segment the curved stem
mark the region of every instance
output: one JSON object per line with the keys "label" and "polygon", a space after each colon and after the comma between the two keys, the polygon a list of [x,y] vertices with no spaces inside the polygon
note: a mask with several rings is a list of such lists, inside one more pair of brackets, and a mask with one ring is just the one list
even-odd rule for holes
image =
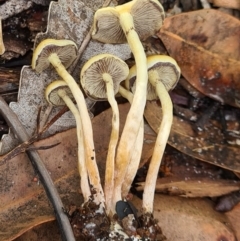
{"label": "curved stem", "polygon": [[73,114],[76,121],[77,138],[78,142],[78,166],[81,182],[80,180],[80,185],[84,199],[85,204],[86,203],[91,195],[90,187],[89,187],[87,171],[85,160],[84,145],[83,137],[82,128],[81,118],[78,110],[69,96],[67,95],[65,90],[59,88],[58,93],[58,94],[63,100],[67,106]]}
{"label": "curved stem", "polygon": [[[143,209],[145,213],[153,213],[153,206],[155,190],[156,182],[161,162],[167,142],[170,133],[173,117],[173,108],[171,99],[168,92],[162,82],[158,80],[157,85],[155,82],[156,91],[161,103],[162,109],[162,120],[157,137],[154,148],[153,153],[149,167],[145,183],[143,197]],[[149,77],[150,83],[151,81],[152,77]]]}
{"label": "curved stem", "polygon": [[113,208],[113,206],[112,202],[114,186],[114,179],[115,161],[116,149],[118,141],[119,135],[119,112],[118,105],[115,99],[115,97],[112,77],[108,74],[103,74],[103,78],[106,84],[107,94],[108,101],[112,109],[112,128],[109,145],[106,163],[105,176],[105,185],[104,190],[106,202],[106,211],[108,216],[111,210],[112,213],[116,212],[115,211],[115,204]]}
{"label": "curved stem", "polygon": [[139,38],[134,28],[133,18],[130,13],[124,13],[119,16],[121,25],[125,34],[130,47],[134,56],[137,68],[136,91],[134,95],[131,107],[127,116],[126,122],[121,136],[117,152],[116,161],[115,184],[115,190],[114,194],[115,202],[121,200],[121,187],[125,177],[128,165],[130,161],[134,147],[137,136],[143,116],[143,114],[146,102],[146,93],[148,76],[147,69],[146,56],[143,47]]}
{"label": "curved stem", "polygon": [[103,208],[103,206],[105,201],[100,179],[99,173],[96,161],[94,144],[93,139],[93,134],[91,121],[88,112],[85,100],[82,92],[77,84],[71,75],[67,72],[65,68],[61,63],[60,59],[58,58],[57,54],[51,54],[48,59],[55,68],[60,77],[66,82],[70,89],[77,103],[78,109],[81,117],[82,123],[82,127],[84,139],[85,155],[85,159],[89,177],[90,183],[93,187],[94,191],[94,200],[97,204],[101,204]]}

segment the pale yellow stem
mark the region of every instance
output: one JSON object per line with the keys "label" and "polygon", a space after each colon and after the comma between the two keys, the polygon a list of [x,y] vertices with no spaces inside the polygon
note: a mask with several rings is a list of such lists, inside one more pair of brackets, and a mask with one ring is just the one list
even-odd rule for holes
{"label": "pale yellow stem", "polygon": [[119,142],[116,159],[115,177],[114,200],[115,203],[121,199],[121,189],[127,170],[132,154],[136,140],[142,120],[144,109],[146,102],[146,98],[147,82],[148,78],[146,56],[142,45],[137,33],[134,28],[133,18],[130,13],[125,12],[119,16],[120,23],[125,34],[129,45],[131,49],[134,56],[137,68],[136,90],[131,107],[127,116],[126,122]]}
{"label": "pale yellow stem", "polygon": [[53,53],[47,58],[50,62],[55,68],[60,77],[66,82],[72,93],[76,101],[79,112],[81,117],[82,123],[82,127],[84,139],[85,155],[85,159],[89,177],[90,183],[93,187],[94,191],[94,201],[98,204],[104,205],[105,200],[104,199],[104,195],[101,184],[100,179],[99,173],[96,161],[94,144],[93,139],[93,134],[91,121],[88,112],[84,97],[82,92],[72,76],[68,73],[58,57],[57,54]]}
{"label": "pale yellow stem", "polygon": [[[136,141],[134,145],[134,149],[132,152],[131,158],[129,163],[125,177],[123,178],[124,180],[121,190],[122,190],[122,197],[125,198],[129,192],[132,183],[136,175],[139,165],[141,158],[142,149],[143,143],[142,141],[144,136],[144,123],[142,119],[141,125],[137,136],[137,137]],[[119,92],[120,94],[130,102],[128,103],[132,103],[133,98],[133,94],[132,93],[121,86],[120,85]]]}
{"label": "pale yellow stem", "polygon": [[91,195],[90,187],[88,182],[88,178],[86,165],[85,161],[84,144],[83,138],[82,127],[81,118],[78,110],[73,102],[69,96],[67,95],[65,90],[61,89],[58,90],[58,95],[62,98],[65,103],[74,116],[74,117],[76,121],[76,126],[78,145],[78,166],[80,177],[80,185],[84,199],[85,204],[86,203]]}
{"label": "pale yellow stem", "polygon": [[115,208],[111,208],[113,207],[112,201],[114,189],[114,179],[115,161],[116,149],[119,137],[119,112],[118,105],[115,99],[115,95],[113,86],[113,82],[112,78],[109,74],[105,73],[104,75],[103,73],[103,79],[105,82],[107,91],[107,95],[108,101],[112,109],[112,129],[109,144],[107,157],[106,161],[105,178],[105,184],[104,189],[106,204],[106,212],[109,216],[110,212],[114,213]]}
{"label": "pale yellow stem", "polygon": [[5,48],[2,35],[2,28],[1,17],[0,19],[0,55],[1,55],[5,52]]}
{"label": "pale yellow stem", "polygon": [[158,74],[154,72],[149,77],[150,82],[155,86],[157,94],[160,100],[162,108],[162,119],[155,144],[154,148],[153,153],[149,167],[145,183],[143,197],[143,209],[145,213],[153,213],[153,206],[155,191],[156,182],[161,162],[167,142],[170,132],[172,124],[173,116],[173,108],[171,99],[168,92],[165,87],[160,80],[156,82],[152,82],[152,80],[159,79]]}

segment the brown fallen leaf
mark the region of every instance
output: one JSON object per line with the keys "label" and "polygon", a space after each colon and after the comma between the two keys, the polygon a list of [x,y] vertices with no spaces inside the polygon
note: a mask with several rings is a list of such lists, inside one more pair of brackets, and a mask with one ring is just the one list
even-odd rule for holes
{"label": "brown fallen leaf", "polygon": [[[167,238],[167,240],[176,241],[197,241],[202,240],[206,241],[221,240],[236,241],[234,233],[231,225],[227,217],[223,213],[219,213],[213,210],[213,204],[210,200],[204,199],[186,199],[178,197],[174,197],[163,195],[156,194],[154,202],[154,216],[158,221],[163,233]],[[140,211],[141,208],[142,201],[134,196],[133,202]]]}
{"label": "brown fallen leaf", "polygon": [[14,240],[17,241],[27,241],[25,240],[37,241],[41,240],[42,241],[47,241],[51,240],[55,241],[57,240],[61,240],[61,237],[58,228],[57,222],[55,221],[50,221],[45,223],[44,223],[37,226],[28,231],[19,237]]}
{"label": "brown fallen leaf", "polygon": [[[0,191],[1,200],[0,205],[0,220],[1,224],[0,231],[0,240],[11,240],[33,227],[37,225],[54,219],[53,211],[42,187],[37,180],[38,178],[34,172],[30,163],[30,162],[25,154],[21,154],[0,167],[1,178]],[[77,170],[77,164],[76,155],[77,145],[75,129],[73,129],[36,143],[36,146],[43,145],[49,143],[53,143],[64,140],[60,145],[48,150],[38,151],[41,157],[50,173],[59,193],[62,198],[63,202],[66,207],[72,203],[81,205],[82,199],[78,192],[79,178]]]}
{"label": "brown fallen leaf", "polygon": [[163,26],[158,34],[158,36],[163,42],[170,55],[177,61],[181,69],[183,75],[191,85],[204,94],[223,103],[226,103],[235,106],[239,106],[240,102],[240,21],[229,15],[213,9],[204,9],[202,10],[185,13],[166,18]]}
{"label": "brown fallen leaf", "polygon": [[240,219],[240,203],[234,207],[231,211],[225,213],[229,220],[232,226],[236,236],[237,240],[240,240],[240,231],[239,227]]}
{"label": "brown fallen leaf", "polygon": [[[0,239],[5,241],[12,240],[25,232],[38,225],[54,219],[53,211],[41,185],[37,180],[37,177],[33,170],[29,160],[25,154],[20,154],[7,162],[0,166]],[[77,168],[77,148],[76,129],[71,129],[35,143],[36,147],[51,145],[60,142],[59,146],[46,150],[38,150],[39,154],[50,173],[59,193],[66,208],[72,204],[77,205],[81,205],[83,200],[79,190],[79,176]],[[111,109],[103,112],[92,120],[94,135],[96,155],[100,174],[103,180],[105,169],[105,163],[111,130],[111,122],[112,114]],[[119,105],[119,109],[121,118],[120,123],[121,131],[122,129],[130,106],[128,103],[123,105]],[[146,147],[142,150],[147,150],[154,142],[155,135],[152,133],[151,137],[145,139]]]}
{"label": "brown fallen leaf", "polygon": [[[193,131],[193,128],[191,123],[181,120],[181,118],[174,116],[172,128],[168,141],[168,144],[172,146],[178,150],[190,156],[198,159],[226,169],[238,172],[240,171],[240,156],[239,147],[230,146],[230,145],[223,144],[223,137],[220,130],[216,126],[205,130],[198,134]],[[161,119],[161,110],[159,106],[154,102],[147,102],[145,110],[144,115],[148,123],[157,134],[159,126]]]}

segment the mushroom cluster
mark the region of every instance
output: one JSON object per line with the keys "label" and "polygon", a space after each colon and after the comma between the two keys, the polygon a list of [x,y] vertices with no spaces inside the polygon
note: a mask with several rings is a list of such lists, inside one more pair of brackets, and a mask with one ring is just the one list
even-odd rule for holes
{"label": "mushroom cluster", "polygon": [[[62,80],[54,81],[46,88],[45,95],[47,100],[51,106],[66,105],[75,116],[78,145],[78,166],[81,179],[80,184],[85,203],[93,201],[96,208],[96,213],[105,213],[111,219],[110,236],[114,237],[119,235],[125,238],[132,237],[133,233],[120,233],[121,228],[114,218],[128,193],[138,168],[142,152],[144,133],[144,125],[143,114],[145,106],[147,100],[160,99],[163,115],[148,172],[143,197],[143,209],[145,215],[152,217],[154,192],[158,171],[167,141],[172,123],[172,104],[168,93],[176,84],[180,76],[180,70],[175,60],[168,56],[146,56],[141,41],[155,34],[162,26],[164,19],[164,11],[162,5],[156,0],[133,0],[125,4],[115,7],[108,7],[97,10],[94,16],[92,38],[105,43],[128,43],[135,59],[135,65],[129,70],[128,66],[124,61],[113,55],[105,53],[95,56],[87,61],[83,66],[80,73],[80,83],[86,95],[95,100],[108,100],[112,110],[112,129],[109,141],[105,172],[105,185],[102,189],[95,153],[92,126],[83,94],[77,83],[66,69],[73,63],[77,53],[77,46],[73,41],[48,39],[42,41],[36,48],[33,55],[32,68],[40,73],[52,65]],[[114,95],[118,93],[126,98],[131,104],[121,136],[119,134],[119,114],[118,105]],[[126,215],[129,222],[134,223],[134,214],[130,212]],[[148,229],[152,228],[154,221],[150,220],[147,225]],[[124,80],[126,88],[119,84]],[[136,228],[131,226],[135,234]],[[121,214],[119,220],[125,217]]]}
{"label": "mushroom cluster", "polygon": [[120,200],[122,200],[121,192],[121,188],[124,181],[123,177],[126,175],[128,165],[130,161],[141,123],[146,101],[146,94],[148,74],[147,72],[146,57],[141,41],[155,34],[161,28],[165,16],[163,6],[156,0],[134,0],[116,7],[108,7],[97,10],[94,16],[94,20],[92,38],[105,43],[119,43],[128,42],[131,50],[134,56],[137,70],[136,89],[123,131],[119,143],[116,158],[116,167],[114,185],[114,202],[116,203]]}

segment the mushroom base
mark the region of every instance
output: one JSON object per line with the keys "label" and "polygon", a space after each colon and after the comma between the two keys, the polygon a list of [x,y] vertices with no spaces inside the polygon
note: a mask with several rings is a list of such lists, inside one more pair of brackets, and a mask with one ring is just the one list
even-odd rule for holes
{"label": "mushroom base", "polygon": [[79,207],[80,208],[74,207],[69,213],[69,217],[70,221],[76,241],[79,240],[83,241],[92,240],[108,240],[110,227],[110,221],[105,212],[99,212],[100,206],[95,203],[93,199],[94,198],[90,198],[88,202],[84,203],[83,206]]}

